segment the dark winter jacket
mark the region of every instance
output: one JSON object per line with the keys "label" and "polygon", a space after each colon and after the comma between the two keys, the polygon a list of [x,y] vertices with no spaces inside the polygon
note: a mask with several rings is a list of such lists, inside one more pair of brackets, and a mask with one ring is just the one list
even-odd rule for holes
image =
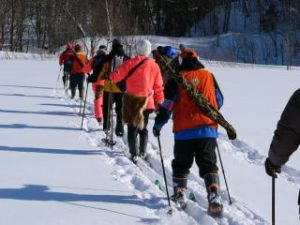
{"label": "dark winter jacket", "polygon": [[269,158],[272,163],[277,166],[280,166],[284,164],[288,161],[290,156],[298,147],[300,143],[300,89],[298,89],[292,96],[288,102],[285,108],[277,125],[273,139],[270,146],[269,154]]}

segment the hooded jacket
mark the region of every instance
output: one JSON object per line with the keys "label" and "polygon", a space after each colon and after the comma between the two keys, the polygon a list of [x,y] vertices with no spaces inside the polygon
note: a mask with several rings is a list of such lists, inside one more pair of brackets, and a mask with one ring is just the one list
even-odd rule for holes
{"label": "hooded jacket", "polygon": [[297,89],[291,97],[286,106],[277,125],[277,129],[275,131],[273,139],[270,146],[269,153],[269,158],[272,163],[277,166],[280,166],[284,164],[288,161],[291,154],[296,151],[300,143],[300,113],[299,109],[300,103],[300,89]]}
{"label": "hooded jacket", "polygon": [[[164,101],[163,86],[163,82],[160,70],[158,66],[153,59],[148,58],[147,60],[143,62],[127,80],[126,83],[126,91],[128,94],[135,95],[148,96],[148,102],[146,108],[149,109],[155,109],[155,103],[160,104]],[[121,81],[126,77],[130,70],[147,57],[140,55],[132,59],[128,60],[121,65],[118,69],[110,74],[110,78],[113,83],[117,83]]]}

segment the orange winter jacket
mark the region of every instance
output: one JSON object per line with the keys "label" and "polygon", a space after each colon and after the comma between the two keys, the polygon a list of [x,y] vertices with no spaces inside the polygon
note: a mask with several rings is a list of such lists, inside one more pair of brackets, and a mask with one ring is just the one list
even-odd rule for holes
{"label": "orange winter jacket", "polygon": [[[80,51],[75,53],[74,54],[73,63],[71,71],[71,74],[86,73],[86,66],[85,68],[87,61],[86,54]],[[80,63],[78,60],[78,59],[82,62]],[[78,58],[77,60],[76,58],[77,55],[77,59]],[[82,63],[82,65],[80,64]]]}
{"label": "orange winter jacket", "polygon": [[[200,126],[211,126],[217,128],[216,122],[211,119],[204,114],[200,109],[198,105],[191,99],[189,95],[180,84],[178,90],[178,95],[179,97],[174,107],[173,116],[174,126],[173,128],[174,132],[189,129]],[[208,100],[211,104],[213,106],[217,109],[218,107],[215,92],[215,88],[214,83],[213,76],[208,70],[204,69],[185,71],[180,74],[189,81],[195,86],[197,90],[206,96]]]}
{"label": "orange winter jacket", "polygon": [[[148,58],[147,60],[143,62],[127,80],[126,83],[126,91],[128,94],[137,95],[148,96],[148,100],[147,109],[155,109],[155,103],[160,104],[164,101],[163,86],[163,82],[161,73],[159,67],[153,59]],[[137,56],[134,58],[126,61],[116,70],[110,74],[110,79],[114,82],[112,83],[117,83],[121,81],[128,75],[129,71],[145,58],[145,56]]]}

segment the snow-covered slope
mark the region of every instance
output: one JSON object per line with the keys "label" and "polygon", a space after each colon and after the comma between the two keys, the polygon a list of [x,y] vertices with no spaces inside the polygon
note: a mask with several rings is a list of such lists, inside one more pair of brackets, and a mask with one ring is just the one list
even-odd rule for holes
{"label": "snow-covered slope", "polygon": [[[299,82],[298,70],[286,71],[284,67],[261,67],[232,64],[205,63],[215,74],[223,91],[225,98],[223,113],[237,129],[239,140],[229,141],[225,135],[220,134],[219,145],[234,205],[229,206],[226,190],[222,179],[222,195],[225,205],[224,218],[217,221],[206,215],[207,200],[203,182],[198,176],[197,167],[193,167],[190,177],[189,187],[196,195],[197,203],[190,202],[187,212],[176,210],[172,216],[166,215],[167,203],[156,139],[150,133],[149,152],[149,162],[139,161],[137,167],[129,161],[126,139],[117,139],[117,144],[112,151],[101,143],[104,133],[93,118],[92,93],[88,94],[87,117],[84,122],[84,129],[80,130],[79,104],[66,99],[61,89],[61,80],[56,90],[56,81],[59,71],[56,61],[14,60],[0,60],[2,72],[0,79],[1,92],[0,127],[1,140],[0,155],[0,176],[2,181],[0,187],[0,224],[28,224],[32,225],[49,224],[203,224],[226,224],[230,225],[247,224],[268,224],[271,217],[271,179],[265,175],[263,164],[276,123],[285,104]],[[298,221],[296,200],[300,174],[299,154],[296,154],[277,181],[277,224],[295,225]],[[171,168],[173,138],[171,130],[172,126],[171,120],[162,130],[162,145],[170,193],[172,193]],[[153,183],[158,179],[162,185],[161,190]],[[163,39],[156,39],[157,44],[166,44]],[[148,126],[151,132],[153,121],[153,115]]]}

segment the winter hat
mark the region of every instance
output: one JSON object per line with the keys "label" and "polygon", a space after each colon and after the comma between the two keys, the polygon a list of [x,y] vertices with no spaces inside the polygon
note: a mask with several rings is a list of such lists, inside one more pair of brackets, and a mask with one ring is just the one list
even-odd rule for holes
{"label": "winter hat", "polygon": [[98,50],[107,50],[107,47],[104,45],[100,45]]}
{"label": "winter hat", "polygon": [[192,58],[197,58],[198,56],[196,52],[197,51],[195,51],[191,49],[185,49],[180,55],[183,59]]}
{"label": "winter hat", "polygon": [[172,58],[176,56],[176,52],[175,49],[170,46],[165,46],[165,52],[167,57]]}
{"label": "winter hat", "polygon": [[160,54],[161,55],[165,55],[165,48],[162,46],[158,46],[157,49]]}
{"label": "winter hat", "polygon": [[80,44],[76,44],[75,47],[75,51],[81,51],[81,47]]}
{"label": "winter hat", "polygon": [[136,44],[136,51],[137,55],[141,55],[148,56],[151,52],[151,44],[148,40],[144,39],[139,40]]}
{"label": "winter hat", "polygon": [[186,50],[186,46],[184,44],[180,44],[179,47],[180,51],[184,52],[182,51]]}
{"label": "winter hat", "polygon": [[69,42],[66,46],[66,49],[69,50],[73,48],[73,45],[70,43]]}
{"label": "winter hat", "polygon": [[118,39],[113,39],[112,44],[112,48],[115,49],[119,48],[120,45],[121,47],[121,41]]}

